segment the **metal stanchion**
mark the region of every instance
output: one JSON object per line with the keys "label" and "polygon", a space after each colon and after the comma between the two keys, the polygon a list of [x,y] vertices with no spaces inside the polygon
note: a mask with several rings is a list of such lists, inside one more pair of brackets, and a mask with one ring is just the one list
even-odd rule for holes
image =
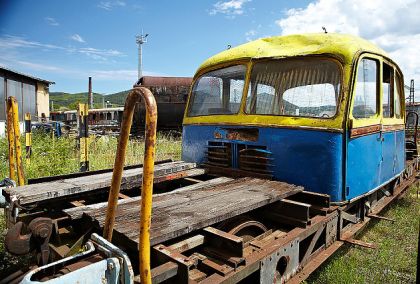
{"label": "metal stanchion", "polygon": [[78,109],[78,115],[79,137],[79,142],[80,164],[80,171],[82,172],[89,171],[89,166],[88,143],[89,134],[88,127],[88,104],[79,104]]}
{"label": "metal stanchion", "polygon": [[29,164],[30,164],[32,149],[32,140],[31,121],[31,115],[30,113],[26,113],[25,116],[25,136],[26,154],[26,163]]}

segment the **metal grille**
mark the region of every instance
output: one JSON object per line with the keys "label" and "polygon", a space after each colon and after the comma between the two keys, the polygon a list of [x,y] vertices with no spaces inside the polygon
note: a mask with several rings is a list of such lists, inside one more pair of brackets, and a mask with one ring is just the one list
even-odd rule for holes
{"label": "metal grille", "polygon": [[210,141],[207,147],[207,158],[206,165],[215,167],[232,168],[263,175],[272,176],[273,171],[271,169],[272,165],[271,163],[273,159],[271,152],[267,150],[265,146],[260,146],[223,142],[216,142]]}
{"label": "metal grille", "polygon": [[259,146],[238,145],[239,161],[238,165],[240,170],[250,171],[262,174],[272,175],[273,171],[270,169],[273,165],[271,163],[273,159],[272,156],[272,152],[265,149],[267,147]]}
{"label": "metal grille", "polygon": [[206,155],[207,153],[207,160],[206,164],[211,166],[224,167],[232,167],[232,150],[231,152],[232,147],[231,143],[219,142],[210,142],[208,143]]}

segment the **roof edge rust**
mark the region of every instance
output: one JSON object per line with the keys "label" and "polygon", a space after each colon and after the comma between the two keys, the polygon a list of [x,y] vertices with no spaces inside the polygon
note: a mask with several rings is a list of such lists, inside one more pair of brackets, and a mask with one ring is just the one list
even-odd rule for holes
{"label": "roof edge rust", "polygon": [[299,34],[283,36],[277,36],[255,40],[221,52],[209,58],[197,69],[200,70],[229,61],[246,60],[269,58],[277,58],[299,56],[312,55],[335,54],[341,56],[344,63],[351,64],[354,57],[357,53],[364,52],[370,52],[383,55],[389,57],[386,52],[372,43],[366,40],[356,36],[344,34],[330,33],[312,33],[308,34]]}

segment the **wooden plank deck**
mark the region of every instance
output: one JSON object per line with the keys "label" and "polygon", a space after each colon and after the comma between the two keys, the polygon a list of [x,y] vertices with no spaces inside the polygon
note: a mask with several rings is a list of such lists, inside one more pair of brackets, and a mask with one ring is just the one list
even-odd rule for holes
{"label": "wooden plank deck", "polygon": [[[9,188],[4,190],[4,194],[9,201],[15,196],[21,205],[25,205],[43,202],[51,202],[51,199],[57,200],[79,195],[97,190],[108,190],[111,184],[112,172],[54,181],[22,186],[14,188]],[[189,176],[199,175],[204,173],[204,169],[197,169],[195,163],[189,163],[181,161],[171,162],[155,165],[155,182]],[[122,190],[140,186],[144,168],[128,169],[123,172],[121,187]]]}
{"label": "wooden plank deck", "polygon": [[[180,188],[176,190],[169,192],[153,195],[158,199],[163,199],[163,196],[170,195],[175,193],[180,192],[191,190],[209,188],[232,180],[231,178],[225,177],[218,177],[207,181],[201,182]],[[88,214],[93,211],[98,210],[102,210],[102,212],[106,212],[106,209],[108,205],[108,201],[89,205],[85,205],[71,208],[63,210],[72,220],[76,220],[82,218],[84,214]],[[140,202],[141,198],[142,197],[138,196],[130,199],[122,199],[118,200],[118,206],[126,203],[133,202]]]}
{"label": "wooden plank deck", "polygon": [[[181,190],[166,194],[153,197],[153,203],[151,233],[151,244],[154,245],[222,221],[287,197],[303,190],[301,187],[281,182],[265,180],[254,178],[242,178],[234,180],[230,180],[217,184],[209,185],[203,182],[203,186],[188,190]],[[139,209],[140,201],[138,200],[121,201],[117,211],[114,230],[115,235],[129,240],[131,247],[137,247],[139,234]],[[103,228],[106,212],[104,205],[93,209],[79,208],[66,212],[73,217],[80,217],[80,212],[85,211],[85,215],[101,228]]]}

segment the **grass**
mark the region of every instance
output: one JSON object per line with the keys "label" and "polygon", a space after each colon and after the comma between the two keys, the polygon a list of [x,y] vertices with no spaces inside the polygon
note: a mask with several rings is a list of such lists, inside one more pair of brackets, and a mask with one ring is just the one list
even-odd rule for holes
{"label": "grass", "polygon": [[416,283],[416,274],[419,231],[420,204],[416,191],[419,189],[413,186],[404,198],[397,201],[382,215],[395,220],[395,223],[387,221],[372,221],[362,233],[356,238],[364,241],[377,244],[378,248],[373,250],[366,248],[351,246],[347,246],[340,250],[307,280],[307,283],[311,283],[315,284],[322,283]]}
{"label": "grass", "polygon": [[[373,222],[360,234],[359,239],[378,244],[378,249],[374,250],[357,247],[347,246],[340,250],[308,279],[306,283],[415,283],[420,204],[416,194],[416,188],[412,187],[410,192],[402,199],[394,203],[384,215],[395,220],[395,223],[385,221]],[[35,178],[43,176],[71,173],[79,171],[79,162],[75,139],[67,138],[52,139],[42,135],[33,135],[33,154],[30,165],[25,165],[26,178]],[[89,149],[91,170],[109,168],[113,167],[117,138],[105,137],[92,137]],[[156,160],[171,158],[175,160],[180,159],[181,149],[181,140],[171,135],[158,134]],[[131,140],[128,147],[126,165],[142,163],[144,146],[142,141]],[[5,139],[0,139],[0,179],[8,176],[7,153],[7,143]],[[4,260],[8,257],[8,262],[22,265],[17,258],[12,257],[5,252],[3,246],[3,236],[0,236],[0,276],[4,271]],[[4,230],[4,219],[0,214],[0,232]]]}
{"label": "grass", "polygon": [[[76,139],[63,137],[53,139],[48,136],[34,133],[33,137],[31,162],[28,164],[24,163],[24,172],[27,179],[78,172],[79,170],[79,156],[76,144]],[[109,168],[113,168],[117,143],[117,137],[103,136],[101,137],[90,137],[89,150],[89,154],[90,170],[96,170]],[[156,161],[170,158],[175,160],[180,159],[181,153],[181,141],[175,135],[158,133],[156,153]],[[130,140],[128,147],[125,165],[139,164],[143,162],[144,142],[140,140]],[[8,152],[6,139],[0,139],[0,180],[9,175],[8,164]],[[24,145],[23,139],[21,144]]]}

